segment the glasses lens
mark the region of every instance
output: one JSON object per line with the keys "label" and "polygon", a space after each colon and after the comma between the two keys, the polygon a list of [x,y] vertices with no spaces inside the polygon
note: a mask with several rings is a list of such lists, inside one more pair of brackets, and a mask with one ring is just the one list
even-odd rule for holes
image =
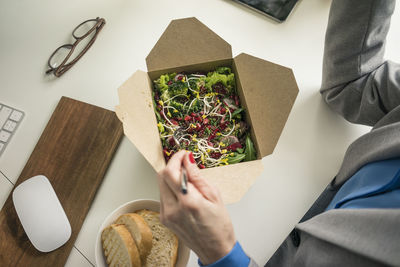
{"label": "glasses lens", "polygon": [[58,48],[53,55],[50,60],[49,63],[50,64],[52,68],[57,68],[63,61],[66,58],[72,47],[71,45],[66,45]]}
{"label": "glasses lens", "polygon": [[73,35],[76,39],[81,38],[86,34],[94,27],[97,22],[97,20],[89,20],[81,24],[74,30]]}
{"label": "glasses lens", "polygon": [[84,38],[79,41],[74,50],[71,56],[68,60],[67,63],[68,63],[77,58],[84,50],[89,44],[95,36],[96,34],[96,30],[90,32],[90,34]]}

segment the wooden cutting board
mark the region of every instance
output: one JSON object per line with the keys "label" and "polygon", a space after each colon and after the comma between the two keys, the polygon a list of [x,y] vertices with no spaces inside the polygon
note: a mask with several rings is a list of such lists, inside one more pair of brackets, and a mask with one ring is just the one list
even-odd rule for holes
{"label": "wooden cutting board", "polygon": [[25,233],[17,216],[12,200],[12,192],[9,196],[0,213],[0,266],[64,266],[99,186],[100,185],[115,151],[123,134],[122,125],[116,116],[114,112],[65,97],[62,97],[17,181],[16,186],[28,178],[41,174],[46,176],[50,181],[66,213],[71,225],[72,233],[71,237],[67,243],[54,251],[47,253],[40,252],[33,247]]}

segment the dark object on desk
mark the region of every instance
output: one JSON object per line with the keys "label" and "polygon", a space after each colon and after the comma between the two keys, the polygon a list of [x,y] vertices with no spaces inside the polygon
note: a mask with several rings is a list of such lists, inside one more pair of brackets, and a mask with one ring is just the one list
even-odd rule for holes
{"label": "dark object on desk", "polygon": [[233,0],[250,8],[279,22],[284,22],[287,18],[298,1],[299,0]]}
{"label": "dark object on desk", "polygon": [[[67,71],[84,55],[94,42],[96,39],[98,34],[102,29],[106,23],[105,19],[97,17],[96,19],[90,19],[85,21],[80,24],[73,30],[72,35],[76,41],[72,44],[65,44],[57,48],[51,55],[48,61],[48,65],[49,69],[45,72],[47,74],[53,73],[57,77],[59,77]],[[86,45],[82,40],[83,41],[87,41]]]}
{"label": "dark object on desk", "polygon": [[27,238],[15,211],[10,194],[0,213],[0,266],[64,266],[99,186],[100,185],[116,149],[123,134],[122,125],[116,116],[114,112],[65,97],[62,97],[18,179],[16,185],[33,176],[40,174],[47,176],[50,180],[71,224],[72,232],[70,240],[60,248],[48,253],[42,253],[36,250]]}

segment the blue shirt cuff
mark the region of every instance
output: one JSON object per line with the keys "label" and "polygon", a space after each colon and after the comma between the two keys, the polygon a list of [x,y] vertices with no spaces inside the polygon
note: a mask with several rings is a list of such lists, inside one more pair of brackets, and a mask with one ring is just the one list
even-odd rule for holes
{"label": "blue shirt cuff", "polygon": [[[206,266],[207,267],[241,267],[248,266],[250,262],[250,258],[246,255],[241,246],[237,241],[234,246],[230,252],[226,255],[215,262],[211,264]],[[204,266],[201,262],[199,258],[198,262],[199,266]]]}

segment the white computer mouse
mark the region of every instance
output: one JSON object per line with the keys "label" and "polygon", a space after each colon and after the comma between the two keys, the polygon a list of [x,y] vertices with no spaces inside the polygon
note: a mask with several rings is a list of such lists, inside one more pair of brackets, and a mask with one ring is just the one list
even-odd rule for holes
{"label": "white computer mouse", "polygon": [[13,201],[17,214],[24,229],[29,239],[35,248],[42,252],[49,252],[58,248],[67,242],[71,235],[71,227],[69,221],[53,188],[48,179],[44,175],[39,175],[28,179],[16,187],[12,196]]}

